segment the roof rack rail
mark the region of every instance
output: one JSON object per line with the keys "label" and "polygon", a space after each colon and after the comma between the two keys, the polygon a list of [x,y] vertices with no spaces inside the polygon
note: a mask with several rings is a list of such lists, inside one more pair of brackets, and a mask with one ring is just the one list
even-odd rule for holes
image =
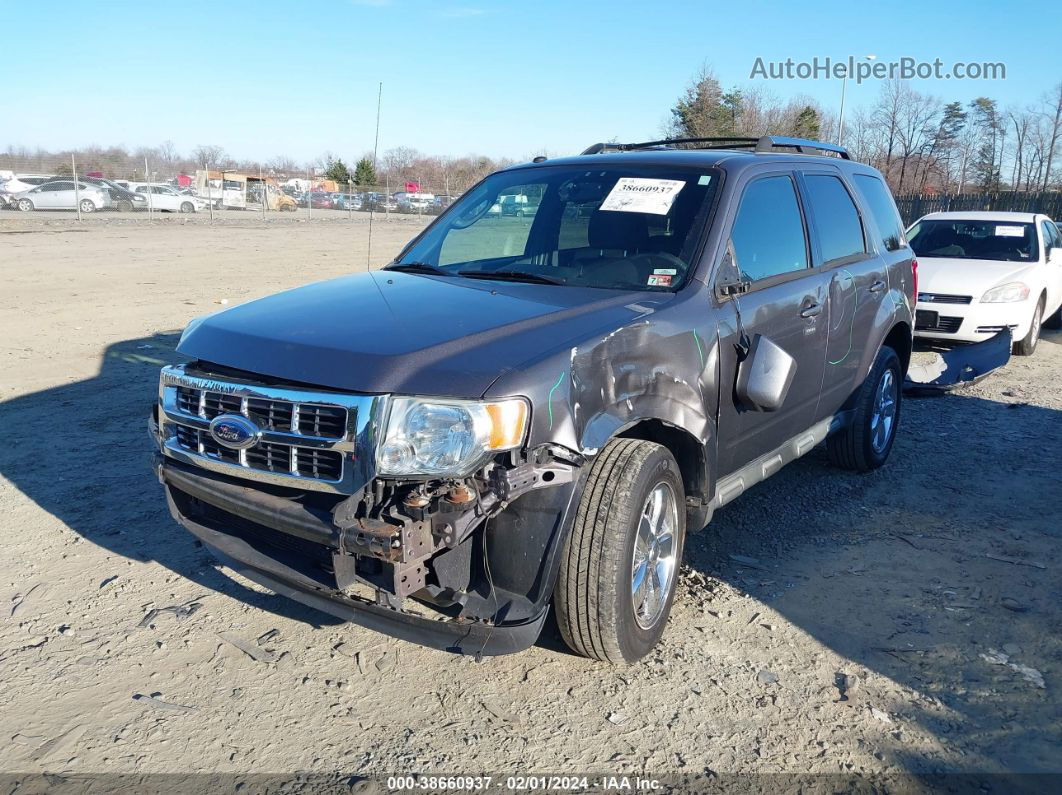
{"label": "roof rack rail", "polygon": [[583,155],[651,149],[665,149],[683,146],[694,149],[708,150],[721,149],[752,149],[758,152],[771,152],[778,148],[796,149],[798,153],[812,155],[818,152],[835,152],[841,159],[851,160],[850,155],[844,147],[824,142],[790,137],[772,135],[759,137],[744,137],[738,136],[714,137],[677,138],[635,143],[595,143],[582,152]]}

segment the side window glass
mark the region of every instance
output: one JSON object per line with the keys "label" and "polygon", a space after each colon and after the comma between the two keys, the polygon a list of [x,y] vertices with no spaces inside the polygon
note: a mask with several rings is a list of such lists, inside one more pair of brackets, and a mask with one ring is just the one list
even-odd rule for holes
{"label": "side window glass", "polygon": [[1045,252],[1051,248],[1059,245],[1059,242],[1057,238],[1057,231],[1054,226],[1053,223],[1044,221],[1042,224],[1042,233]]}
{"label": "side window glass", "polygon": [[881,234],[881,241],[887,251],[895,251],[906,245],[901,220],[888,189],[882,180],[873,176],[857,173],[854,177],[854,183],[865,201]]}
{"label": "side window glass", "polygon": [[788,175],[758,179],[747,186],[741,200],[731,234],[731,239],[739,270],[745,280],[754,281],[789,272],[802,270],[808,267],[807,249],[803,222],[793,181]]}
{"label": "side window glass", "polygon": [[816,229],[824,264],[865,253],[865,246],[862,224],[856,207],[844,184],[838,177],[827,175],[805,175],[812,215],[817,220]]}

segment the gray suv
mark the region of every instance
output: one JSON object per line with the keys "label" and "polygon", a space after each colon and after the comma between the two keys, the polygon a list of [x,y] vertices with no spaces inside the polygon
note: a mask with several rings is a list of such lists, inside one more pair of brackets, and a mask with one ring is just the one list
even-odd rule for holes
{"label": "gray suv", "polygon": [[[824,441],[835,465],[862,473],[881,466],[889,456],[900,418],[901,383],[910,358],[917,268],[888,189],[877,170],[851,161],[844,149],[819,142],[772,137],[595,145],[579,156],[520,165],[492,174],[464,194],[383,269],[310,285],[192,321],[178,344],[188,363],[163,370],[151,428],[159,448],[154,462],[174,517],[231,568],[272,590],[367,627],[437,648],[477,655],[520,651],[536,641],[551,606],[565,641],[580,654],[613,662],[636,661],[660,640],[673,602],[686,533],[706,527],[714,511]],[[541,196],[532,220],[491,213],[500,195]]]}

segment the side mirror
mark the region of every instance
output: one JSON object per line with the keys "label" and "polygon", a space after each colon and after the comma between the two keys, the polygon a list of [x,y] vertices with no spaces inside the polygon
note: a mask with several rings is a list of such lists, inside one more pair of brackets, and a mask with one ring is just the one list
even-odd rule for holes
{"label": "side mirror", "polygon": [[740,402],[750,408],[761,411],[774,411],[781,407],[795,376],[796,360],[769,339],[757,333],[752,340],[748,354],[739,366],[736,387],[736,396]]}

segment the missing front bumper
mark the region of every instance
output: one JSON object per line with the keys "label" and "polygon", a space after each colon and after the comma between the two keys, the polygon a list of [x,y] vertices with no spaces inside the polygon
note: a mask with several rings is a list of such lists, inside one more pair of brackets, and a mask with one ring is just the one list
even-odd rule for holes
{"label": "missing front bumper", "polygon": [[933,362],[924,364],[913,364],[909,367],[904,386],[906,391],[944,391],[978,382],[1009,362],[1012,345],[1011,329],[1005,329],[983,342],[957,345],[936,352],[936,358]]}

